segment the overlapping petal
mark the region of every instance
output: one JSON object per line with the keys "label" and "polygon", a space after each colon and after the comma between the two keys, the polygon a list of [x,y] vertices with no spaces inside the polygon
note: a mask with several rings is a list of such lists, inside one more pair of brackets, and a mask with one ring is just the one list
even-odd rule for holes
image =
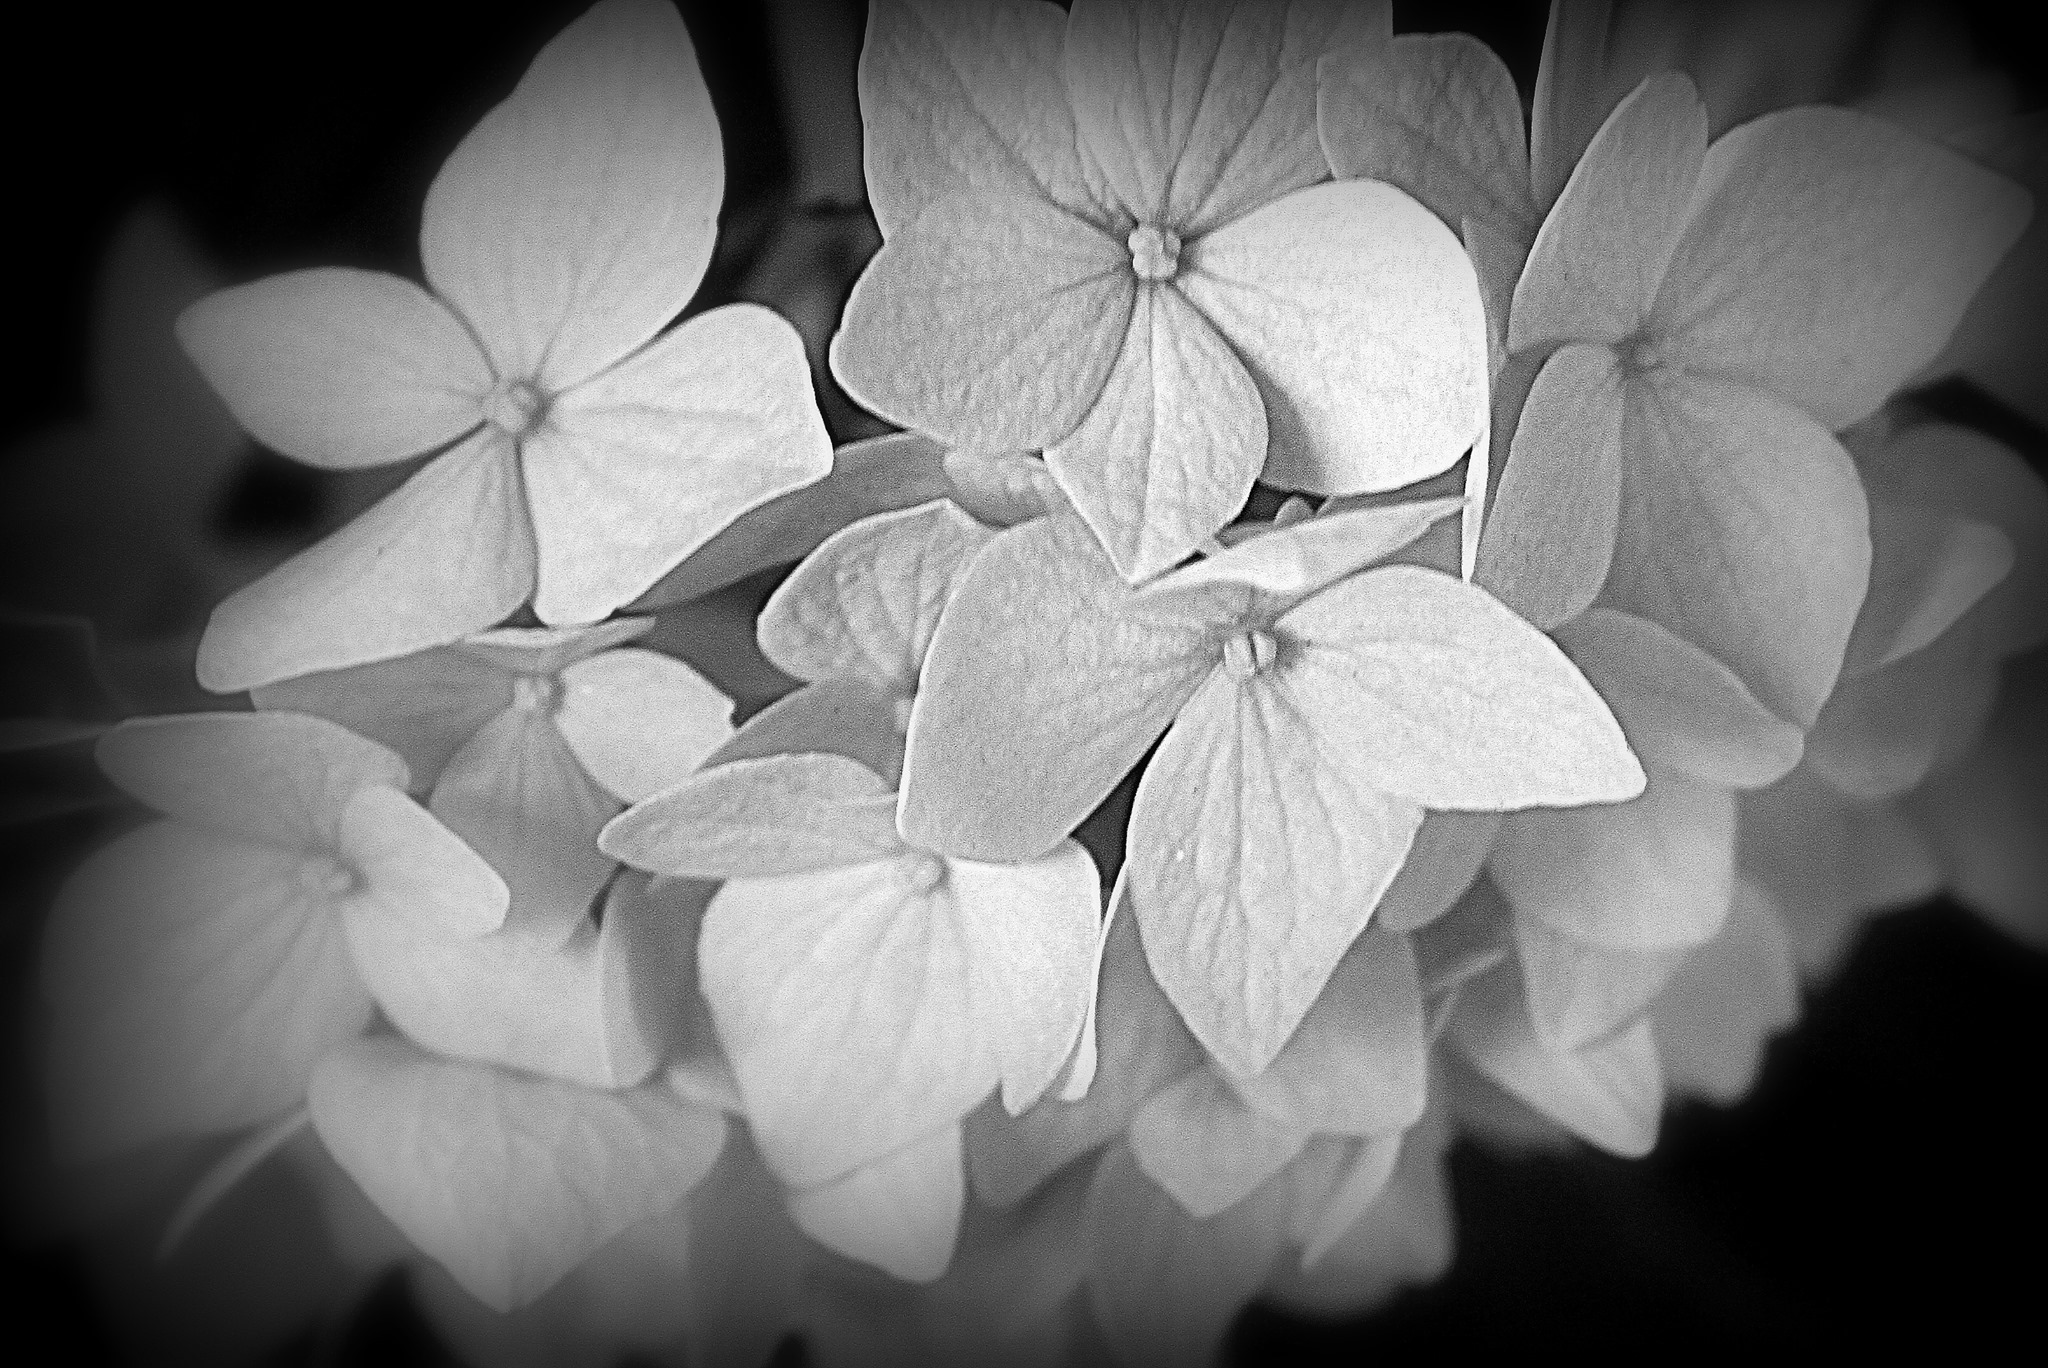
{"label": "overlapping petal", "polygon": [[1356,181],[1314,186],[1264,205],[1192,245],[1177,284],[1225,338],[1257,381],[1272,449],[1263,477],[1279,486],[1339,494],[1395,489],[1448,469],[1477,439],[1486,421],[1488,378],[1485,314],[1477,277],[1455,233],[1403,192],[1382,183]]}
{"label": "overlapping petal", "polygon": [[593,621],[630,602],[746,510],[824,476],[830,470],[830,441],[815,405],[801,340],[789,323],[757,305],[732,305],[695,317],[628,359],[555,399],[544,423],[521,444],[522,467],[539,558],[534,610],[545,623]]}
{"label": "overlapping petal", "polygon": [[211,294],[181,315],[177,333],[188,353],[246,430],[265,445],[313,465],[345,468],[391,463],[449,443],[482,422],[481,400],[493,381],[490,366],[462,321],[420,287],[394,275],[358,270],[322,268],[279,275]]}
{"label": "overlapping petal", "polygon": [[215,609],[199,649],[199,682],[214,692],[235,692],[318,671],[335,670],[445,644],[501,621],[533,593],[536,552],[510,445],[486,428],[435,460],[356,520],[227,599]]}

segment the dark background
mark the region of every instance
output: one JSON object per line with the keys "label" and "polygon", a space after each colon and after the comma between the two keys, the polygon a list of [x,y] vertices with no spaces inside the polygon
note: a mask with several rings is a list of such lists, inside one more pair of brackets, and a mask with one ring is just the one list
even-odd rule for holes
{"label": "dark background", "polygon": [[[1758,1092],[1736,1110],[1678,1110],[1653,1158],[1632,1163],[1591,1155],[1514,1161],[1463,1148],[1452,1160],[1462,1248],[1451,1276],[1362,1324],[1323,1327],[1255,1310],[1232,1341],[1239,1360],[1329,1363],[1554,1346],[1673,1356],[1709,1351],[2037,1341],[2048,1276],[2048,1167],[2037,1099],[2048,1071],[2048,959],[2011,946],[1961,908],[1937,904],[1879,922],[1834,984],[1812,997],[1800,1032],[1775,1046]],[[0,96],[7,190],[0,446],[84,407],[87,291],[116,219],[146,195],[169,201],[232,280],[327,262],[418,274],[415,238],[423,193],[445,154],[583,4],[513,0],[495,4],[316,4],[259,10],[67,6],[9,21]],[[765,29],[750,3],[683,3],[724,126],[731,231],[704,298],[729,294],[748,266],[746,224],[770,214],[789,168]],[[60,1249],[10,1245],[0,1337],[38,1362],[112,1361],[90,1289]],[[427,1332],[396,1291],[377,1298],[339,1340],[294,1342],[279,1362],[439,1362]],[[1400,5],[1402,29],[1467,29],[1493,44],[1528,90],[1542,33],[1542,6]],[[319,492],[297,468],[271,457],[245,471],[229,519],[267,532],[311,528]],[[2039,66],[2017,20],[1990,4],[1956,8],[1988,61],[2005,66],[2040,107]],[[62,826],[31,849],[8,837],[0,855],[28,872],[14,884],[26,904],[81,833]],[[33,956],[33,908],[13,908],[0,932],[11,1001]],[[2043,434],[1965,393],[1950,398],[2042,458]]]}

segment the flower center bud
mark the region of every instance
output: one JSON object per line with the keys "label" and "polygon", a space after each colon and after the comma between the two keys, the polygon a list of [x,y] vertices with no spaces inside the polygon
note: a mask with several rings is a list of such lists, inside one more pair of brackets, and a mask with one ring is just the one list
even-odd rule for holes
{"label": "flower center bud", "polygon": [[1140,224],[1128,235],[1127,244],[1131,254],[1134,272],[1141,280],[1154,281],[1171,279],[1178,272],[1181,241],[1175,233],[1152,224]]}
{"label": "flower center bud", "polygon": [[559,701],[561,690],[559,679],[552,675],[521,674],[514,676],[512,708],[533,712],[552,712]]}
{"label": "flower center bud", "polygon": [[1618,349],[1623,366],[1629,371],[1640,374],[1660,369],[1668,363],[1668,357],[1662,339],[1649,333],[1638,333],[1622,341]]}
{"label": "flower center bud", "polygon": [[524,437],[536,428],[545,416],[548,401],[536,386],[525,380],[499,380],[482,400],[482,414],[488,423],[515,439]]}
{"label": "flower center bud", "polygon": [[341,898],[354,891],[358,885],[358,878],[354,872],[330,855],[307,855],[298,866],[297,875],[301,887],[310,894],[327,899]]}
{"label": "flower center bud", "polygon": [[1226,640],[1223,649],[1223,666],[1235,680],[1243,681],[1271,667],[1277,659],[1279,653],[1277,639],[1265,629],[1253,629]]}
{"label": "flower center bud", "polygon": [[913,895],[929,894],[943,883],[947,872],[944,860],[936,854],[926,851],[918,851],[905,858],[902,875],[906,891]]}

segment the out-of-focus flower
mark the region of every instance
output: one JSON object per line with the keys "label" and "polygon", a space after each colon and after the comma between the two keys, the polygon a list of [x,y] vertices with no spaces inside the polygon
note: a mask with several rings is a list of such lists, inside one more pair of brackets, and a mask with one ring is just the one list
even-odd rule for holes
{"label": "out-of-focus flower", "polygon": [[1397,488],[1449,468],[1480,434],[1486,394],[1483,315],[1470,267],[1452,237],[1403,194],[1381,185],[1332,185],[1315,130],[1315,63],[1326,50],[1385,42],[1385,6],[1301,2],[1265,7],[1086,0],[1065,17],[1049,6],[1005,0],[972,6],[894,3],[874,9],[861,74],[869,191],[886,243],[853,291],[832,364],[847,392],[883,416],[962,446],[1045,451],[1052,472],[1125,578],[1142,581],[1174,565],[1237,513],[1256,479],[1331,494]]}
{"label": "out-of-focus flower", "polygon": [[814,406],[800,340],[785,322],[751,305],[722,308],[660,333],[693,293],[709,258],[724,175],[716,122],[686,34],[671,5],[652,0],[605,0],[552,41],[516,88],[458,147],[429,189],[420,244],[433,295],[398,277],[336,268],[296,272],[224,291],[194,306],[179,323],[184,343],[247,429],[266,443],[306,463],[350,469],[447,448],[363,517],[220,606],[200,647],[201,682],[223,692],[408,653],[486,629],[528,601],[546,624],[591,622],[632,600],[743,511],[826,473],[829,441]]}
{"label": "out-of-focus flower", "polygon": [[394,754],[321,719],[286,713],[199,715],[125,722],[100,742],[100,763],[124,790],[169,816],[122,837],[95,855],[67,885],[49,924],[44,963],[44,987],[53,1007],[52,1073],[58,1130],[79,1153],[110,1153],[162,1136],[226,1132],[274,1119],[298,1103],[322,1054],[366,1028],[373,1006],[349,956],[341,921],[348,916],[384,917],[472,936],[493,930],[504,916],[506,888],[488,867],[403,792],[407,769]]}

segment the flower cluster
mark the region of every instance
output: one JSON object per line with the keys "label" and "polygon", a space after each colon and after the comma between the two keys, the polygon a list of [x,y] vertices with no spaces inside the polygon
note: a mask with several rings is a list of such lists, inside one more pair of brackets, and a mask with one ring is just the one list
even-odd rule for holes
{"label": "flower cluster", "polygon": [[[592,1358],[623,1349],[757,1361],[790,1330],[837,1360],[1203,1361],[1249,1299],[1356,1312],[1443,1271],[1452,1253],[1443,1154],[1456,1134],[1566,1135],[1625,1156],[1649,1151],[1668,1095],[1734,1100],[1862,917],[1950,887],[2034,940],[2048,933],[2024,815],[2039,808],[2039,714],[2000,696],[2005,662],[2048,641],[2048,489],[2011,450],[1913,406],[1912,389],[1963,364],[1951,339],[2031,213],[1977,129],[1939,139],[1871,111],[1799,104],[1725,128],[1686,74],[1654,69],[1611,98],[1571,4],[1554,12],[1530,119],[1502,62],[1464,35],[1393,35],[1386,4],[1183,0],[874,0],[860,72],[869,195],[884,243],[853,288],[829,361],[846,393],[905,432],[832,450],[796,330],[751,304],[684,315],[709,260],[724,183],[718,128],[686,31],[666,0],[603,0],[556,38],[443,165],[424,203],[420,283],[356,269],[304,270],[210,293],[178,320],[184,348],[251,438],[306,464],[346,470],[425,458],[381,503],[220,603],[196,652],[199,681],[254,708],[122,721],[97,742],[106,776],[161,817],[107,845],[65,887],[45,946],[55,1119],[67,1152],[103,1157],[168,1137],[236,1137],[179,1224],[283,1146],[317,1176],[334,1229],[364,1265],[412,1264],[428,1307],[473,1358],[542,1332]],[[758,649],[796,688],[748,717],[671,648],[706,593],[796,560],[758,618]]]}

